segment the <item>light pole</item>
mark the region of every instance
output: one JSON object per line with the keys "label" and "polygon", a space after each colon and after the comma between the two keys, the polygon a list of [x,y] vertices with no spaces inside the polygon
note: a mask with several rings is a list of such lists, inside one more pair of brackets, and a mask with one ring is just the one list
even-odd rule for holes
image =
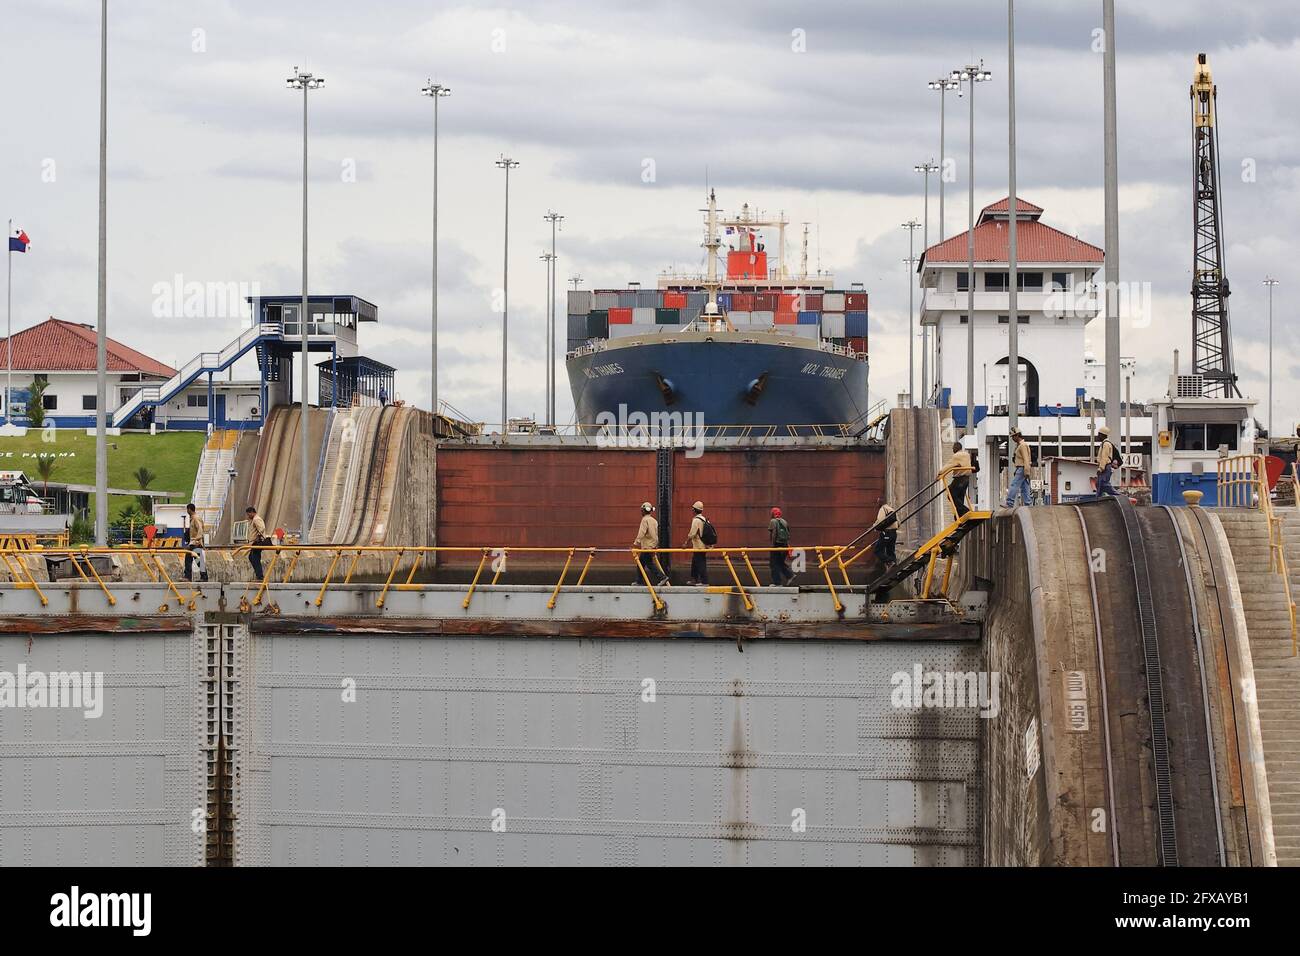
{"label": "light pole", "polygon": [[1280,281],[1271,277],[1266,277],[1264,283],[1268,290],[1268,413],[1267,417],[1269,438],[1274,438],[1272,418],[1273,410],[1273,291]]}
{"label": "light pole", "polygon": [[1019,392],[1017,227],[1018,205],[1016,173],[1017,169],[1015,87],[1014,0],[1008,0],[1008,167],[1009,189],[1008,254],[1009,309],[1008,342],[1008,378],[1007,401],[1009,430],[1018,426],[1018,412]]}
{"label": "light pole", "polygon": [[501,431],[503,436],[507,434],[507,354],[508,332],[508,271],[509,189],[509,171],[519,166],[518,162],[502,154],[494,164],[505,171],[503,267],[502,334]]}
{"label": "light pole", "polygon": [[968,151],[968,306],[967,320],[968,330],[966,432],[971,435],[975,429],[974,349],[975,341],[974,287],[975,283],[974,259],[974,91],[977,83],[991,80],[991,72],[984,70],[982,59],[978,65],[969,65],[952,73],[952,79],[970,82]]}
{"label": "light pole", "polygon": [[908,266],[909,310],[909,342],[908,355],[909,359],[908,384],[909,407],[916,407],[914,387],[914,342],[915,338],[914,319],[914,293],[915,285],[913,276],[916,260],[914,248],[914,232],[921,227],[920,223],[913,219],[902,224],[902,228],[908,230],[909,236],[909,256],[904,261]]}
{"label": "light pole", "polygon": [[1105,379],[1106,423],[1113,434],[1118,432],[1121,424],[1120,407],[1120,331],[1118,309],[1119,269],[1115,50],[1115,19],[1114,0],[1103,0],[1104,59],[1103,64],[1104,131],[1104,260],[1106,279],[1106,308],[1105,341],[1106,370]]}
{"label": "light pole", "polygon": [[[924,407],[928,401],[930,394],[930,373],[930,340],[929,327],[923,324],[922,335],[922,399],[919,405]],[[932,159],[927,163],[914,166],[915,171],[924,174],[924,204],[923,257],[929,247],[928,236],[929,215],[928,210],[928,203],[929,191],[928,187],[930,174],[939,170],[940,166]]]}
{"label": "light pole", "polygon": [[[95,472],[96,484],[96,544],[101,547],[107,546],[108,518],[106,416],[107,389],[106,366],[107,361],[106,306],[106,224],[107,108],[107,0],[102,0],[101,11],[100,139],[99,166],[97,334],[96,357],[96,440]],[[6,400],[6,414],[10,421],[9,408],[7,395]],[[7,342],[7,350],[12,351],[12,339]]]}
{"label": "light pole", "polygon": [[[952,76],[928,82],[927,87],[932,91],[939,91],[941,107],[940,114],[940,166],[946,163],[945,142],[945,108],[946,92],[956,90],[961,97],[960,82]],[[944,178],[941,174],[939,190],[939,242],[945,241],[944,193]]]}
{"label": "light pole", "polygon": [[555,395],[557,379],[555,365],[555,340],[557,319],[556,284],[557,267],[556,242],[556,231],[565,216],[549,210],[543,218],[551,223],[552,238],[550,255],[548,296],[549,310],[547,357],[548,375],[547,420],[549,425],[555,426]]}
{"label": "light pole", "polygon": [[553,302],[552,298],[553,290],[552,286],[555,256],[553,252],[544,252],[538,257],[546,263],[547,270],[546,281],[547,310],[546,327],[547,344],[545,349],[546,373],[545,380],[544,413],[543,417],[547,424],[552,424],[550,412],[551,404],[553,332]]}
{"label": "light pole", "polygon": [[301,90],[303,95],[303,194],[302,217],[302,296],[299,324],[301,339],[301,405],[300,428],[301,485],[301,520],[300,541],[305,542],[309,533],[309,511],[310,507],[308,454],[309,344],[308,242],[308,92],[324,86],[324,78],[299,71],[295,65],[294,74],[286,80],[287,88],[294,91]]}
{"label": "light pole", "polygon": [[438,395],[438,100],[451,94],[450,87],[440,84],[436,84],[430,79],[422,90],[421,94],[432,98],[434,106],[433,208],[432,219],[432,308],[431,321],[432,343],[431,366],[431,410],[435,417],[435,436],[437,432],[436,419],[439,404]]}

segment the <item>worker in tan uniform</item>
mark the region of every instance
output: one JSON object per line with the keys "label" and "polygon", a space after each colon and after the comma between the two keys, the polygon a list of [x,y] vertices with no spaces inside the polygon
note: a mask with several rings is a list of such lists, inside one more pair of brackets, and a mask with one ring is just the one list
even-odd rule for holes
{"label": "worker in tan uniform", "polygon": [[876,521],[874,526],[878,529],[878,537],[872,548],[881,565],[887,570],[897,563],[896,551],[897,535],[897,519],[895,515],[895,509],[888,503],[883,503],[879,509]]}
{"label": "worker in tan uniform", "polygon": [[950,469],[969,469],[973,466],[970,453],[963,448],[961,442],[953,442],[953,453],[941,470],[941,475],[947,472],[948,487],[958,519],[969,511],[969,506],[965,503],[971,471],[961,471],[951,474]]}
{"label": "worker in tan uniform", "polygon": [[251,505],[246,508],[246,516],[249,522],[249,541],[251,546],[248,555],[249,561],[258,581],[262,580],[264,576],[261,560],[261,550],[269,541],[266,535],[266,528],[264,520],[256,513],[256,509]]}
{"label": "worker in tan uniform", "polygon": [[708,586],[707,552],[711,544],[708,540],[711,536],[716,544],[716,533],[703,513],[703,502],[698,500],[693,503],[693,514],[685,546],[692,551],[690,582],[692,586]]}
{"label": "worker in tan uniform", "polygon": [[186,518],[183,530],[183,543],[187,550],[184,563],[184,573],[187,581],[193,581],[192,571],[194,563],[197,562],[200,580],[204,582],[208,581],[206,566],[205,542],[206,526],[197,514],[195,503],[189,503],[186,507]]}
{"label": "worker in tan uniform", "polygon": [[[645,575],[645,580],[655,582],[656,586],[666,586],[669,582],[655,551],[659,546],[659,528],[657,519],[653,516],[654,508],[650,502],[643,502],[641,509],[641,519],[637,534],[632,547],[640,552],[637,556]],[[642,584],[641,580],[633,583]]]}
{"label": "worker in tan uniform", "polygon": [[1006,508],[1016,506],[1018,496],[1022,498],[1024,504],[1032,505],[1029,475],[1031,464],[1031,450],[1022,433],[1016,428],[1011,431],[1013,446],[1011,459],[1012,475],[1005,504]]}
{"label": "worker in tan uniform", "polygon": [[1111,484],[1114,470],[1119,467],[1120,461],[1116,447],[1109,437],[1109,427],[1104,425],[1097,430],[1102,439],[1101,444],[1098,450],[1097,473],[1097,497],[1108,496],[1119,496]]}

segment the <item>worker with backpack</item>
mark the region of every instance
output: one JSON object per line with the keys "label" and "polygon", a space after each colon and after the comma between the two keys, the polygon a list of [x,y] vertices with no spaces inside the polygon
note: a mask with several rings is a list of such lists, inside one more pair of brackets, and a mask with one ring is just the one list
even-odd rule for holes
{"label": "worker with backpack", "polygon": [[689,584],[693,586],[708,586],[707,550],[717,544],[717,533],[710,521],[703,515],[703,502],[698,500],[693,503],[693,515],[685,547],[692,551],[692,558]]}
{"label": "worker with backpack", "polygon": [[787,562],[789,552],[790,536],[789,527],[779,507],[772,507],[768,530],[770,546],[774,549],[769,552],[769,561],[772,587],[781,587],[792,581],[794,576]]}

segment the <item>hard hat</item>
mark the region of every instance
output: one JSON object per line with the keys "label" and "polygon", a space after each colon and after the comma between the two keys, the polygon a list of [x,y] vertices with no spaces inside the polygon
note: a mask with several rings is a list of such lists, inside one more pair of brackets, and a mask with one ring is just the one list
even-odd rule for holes
{"label": "hard hat", "polygon": [[1012,429],[1010,433],[1011,437],[1023,437],[1023,435],[1018,427]]}
{"label": "hard hat", "polygon": [[778,507],[773,507],[771,510],[771,514],[773,518],[778,518],[782,516],[782,510]]}
{"label": "hard hat", "polygon": [[703,511],[703,504],[701,500],[696,500],[692,506],[694,510],[699,511]]}
{"label": "hard hat", "polygon": [[1108,426],[1103,425],[1098,429],[1098,433],[1103,436],[1108,436],[1110,432]]}
{"label": "hard hat", "polygon": [[641,507],[644,513],[651,513],[654,509],[653,505],[648,501],[643,503]]}

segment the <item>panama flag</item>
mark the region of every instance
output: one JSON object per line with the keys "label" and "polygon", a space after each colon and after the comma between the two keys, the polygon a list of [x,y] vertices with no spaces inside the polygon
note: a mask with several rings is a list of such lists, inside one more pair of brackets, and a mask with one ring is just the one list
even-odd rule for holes
{"label": "panama flag", "polygon": [[13,252],[26,253],[30,241],[25,231],[19,229],[16,236],[9,237],[9,251]]}

